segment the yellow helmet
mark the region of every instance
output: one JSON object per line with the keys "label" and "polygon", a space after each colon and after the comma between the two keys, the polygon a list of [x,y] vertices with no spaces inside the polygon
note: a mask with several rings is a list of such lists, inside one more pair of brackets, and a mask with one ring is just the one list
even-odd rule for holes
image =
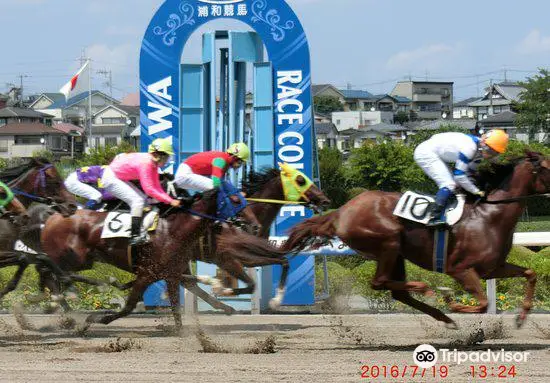
{"label": "yellow helmet", "polygon": [[502,130],[498,129],[494,129],[487,132],[484,136],[484,143],[490,148],[495,151],[499,153],[504,153],[508,145],[509,140],[509,136]]}
{"label": "yellow helmet", "polygon": [[228,153],[235,156],[244,161],[248,161],[248,160],[250,156],[250,151],[247,145],[243,143],[234,143],[227,149],[227,153]]}
{"label": "yellow helmet", "polygon": [[166,138],[158,138],[153,141],[149,146],[148,151],[149,153],[160,152],[165,153],[169,155],[174,155],[174,152],[172,144],[170,139]]}

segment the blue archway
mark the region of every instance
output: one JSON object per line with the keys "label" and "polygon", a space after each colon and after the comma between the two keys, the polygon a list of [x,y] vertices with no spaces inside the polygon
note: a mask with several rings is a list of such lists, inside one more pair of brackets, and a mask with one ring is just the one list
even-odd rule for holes
{"label": "blue archway", "polygon": [[[221,18],[237,19],[249,25],[258,33],[266,47],[271,63],[272,89],[270,89],[272,115],[267,123],[256,129],[256,149],[270,165],[276,166],[278,162],[286,162],[302,170],[309,176],[313,177],[313,118],[309,45],[301,23],[289,5],[283,0],[166,0],[154,15],[146,31],[141,48],[140,61],[141,143],[143,151],[155,137],[172,137],[176,153],[175,164],[179,163],[183,154],[183,146],[195,144],[186,142],[183,132],[195,129],[189,126],[182,126],[182,74],[181,59],[186,42],[195,30],[207,22]],[[294,303],[301,304],[313,303],[313,259],[304,259],[293,267],[297,272],[290,276],[289,283],[294,285],[296,296],[303,295],[302,289],[310,297],[305,300],[299,299]],[[302,206],[283,207],[276,225],[276,235],[283,235],[291,227],[312,214]],[[211,148],[207,143],[209,139],[203,139],[196,142],[195,152]],[[285,303],[292,303],[293,292],[289,291]]]}

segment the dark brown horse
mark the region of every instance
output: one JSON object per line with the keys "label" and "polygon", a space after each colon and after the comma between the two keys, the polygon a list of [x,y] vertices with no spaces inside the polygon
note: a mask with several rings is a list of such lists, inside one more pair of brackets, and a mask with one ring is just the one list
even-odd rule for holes
{"label": "dark brown horse", "polygon": [[[31,254],[13,250],[17,240],[21,240],[28,246],[35,250],[40,250],[40,226],[52,213],[59,212],[70,214],[73,207],[57,204],[61,202],[71,205],[75,203],[75,199],[65,188],[62,179],[55,168],[48,160],[39,158],[31,158],[24,164],[0,171],[0,179],[9,186],[25,208],[30,208],[25,215],[14,218],[5,217],[0,220],[0,267],[17,265],[19,267],[13,278],[0,293],[0,299],[5,295],[15,289],[25,270],[31,264],[36,264],[38,268],[48,267],[58,275],[62,272],[43,254]],[[39,203],[30,207],[33,202]]]}
{"label": "dark brown horse", "polygon": [[[42,240],[43,248],[50,258],[64,270],[76,271],[90,267],[95,258],[136,274],[126,305],[120,312],[104,315],[92,315],[88,318],[89,322],[107,323],[131,313],[147,286],[159,279],[181,281],[188,268],[188,263],[193,255],[187,249],[201,241],[204,236],[215,238],[215,234],[209,234],[216,228],[212,221],[203,215],[214,215],[216,211],[216,192],[209,192],[204,194],[203,198],[193,204],[192,209],[200,215],[191,214],[185,209],[170,209],[159,220],[158,226],[149,244],[140,249],[141,254],[133,268],[128,261],[128,240],[124,238],[118,239],[101,239],[103,224],[107,214],[88,211],[80,211],[68,218],[55,215],[49,218],[42,232]],[[230,246],[225,247],[222,240],[218,245],[219,252],[225,257],[235,257],[238,253],[281,257],[283,253],[271,247],[266,241],[245,233],[240,233],[237,242],[231,242]]]}
{"label": "dark brown horse", "polygon": [[[223,291],[227,294],[235,294],[251,292],[254,288],[253,281],[244,273],[243,266],[258,266],[268,264],[288,265],[283,253],[269,251],[265,252],[265,241],[251,241],[251,237],[237,231],[231,227],[223,226],[221,234],[214,238],[209,231],[206,236],[211,241],[191,241],[186,243],[178,259],[212,261],[238,278],[242,278],[250,284],[243,291]],[[62,268],[68,271],[75,271],[91,267],[95,260],[106,262],[126,270],[131,271],[125,251],[119,258],[117,254],[98,250],[98,244],[94,243],[90,248],[85,242],[77,250],[69,249],[66,239],[58,239],[58,243],[54,243],[52,232],[67,232],[62,228],[68,225],[73,229],[79,227],[86,233],[90,230],[86,225],[100,226],[104,215],[88,211],[80,211],[69,220],[56,217],[50,219],[43,234],[43,240],[48,243],[47,247]],[[267,236],[269,228],[281,206],[279,203],[302,202],[321,207],[326,205],[330,202],[318,188],[311,185],[300,196],[289,199],[283,190],[281,174],[278,170],[271,169],[262,173],[251,174],[245,185],[245,190],[251,197],[269,199],[269,203],[252,203],[249,208],[261,218],[261,225],[264,236]],[[166,278],[169,295],[177,324],[181,324],[181,316],[179,312],[179,285],[182,281],[185,287],[214,307],[232,313],[233,309],[217,300],[196,285],[197,279],[190,277],[191,271],[188,263],[184,262],[178,265],[182,277],[172,273]],[[295,178],[296,186],[311,183],[304,175],[296,173]],[[244,237],[245,241],[252,242],[248,246],[255,246],[255,251],[235,251],[242,247],[241,241]],[[74,240],[74,235],[70,235],[74,242],[82,242]],[[124,287],[132,287],[133,282]],[[284,284],[284,277],[280,280]],[[229,253],[224,249],[230,249]]]}
{"label": "dark brown horse", "polygon": [[[526,197],[550,192],[550,161],[537,153],[529,153],[524,157],[506,166],[493,166],[494,174],[486,176],[487,184],[487,201],[469,201],[459,222],[450,229],[446,273],[452,277],[477,299],[479,305],[470,307],[446,299],[452,311],[481,313],[486,311],[488,303],[480,279],[523,277],[527,280],[526,295],[517,322],[518,327],[523,324],[532,306],[536,277],[533,271],[505,262],[511,248],[515,226],[524,209]],[[405,259],[431,271],[434,240],[434,231],[420,224],[408,221],[393,215],[393,211],[401,195],[397,193],[388,193],[377,191],[367,191],[353,199],[336,211],[324,216],[313,218],[297,225],[291,232],[284,250],[298,250],[304,248],[312,237],[337,237],[366,258],[377,261],[377,271],[371,283],[373,288],[379,290],[391,290],[393,298],[452,326],[457,326],[451,319],[439,310],[413,298],[409,292],[417,292],[429,295],[433,293],[424,282],[406,282]]]}

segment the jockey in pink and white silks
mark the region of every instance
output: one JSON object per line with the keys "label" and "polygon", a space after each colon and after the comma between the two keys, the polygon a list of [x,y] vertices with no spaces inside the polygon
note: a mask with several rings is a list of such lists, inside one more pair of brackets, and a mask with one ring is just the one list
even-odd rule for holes
{"label": "jockey in pink and white silks", "polygon": [[[415,161],[431,179],[435,181],[439,189],[437,193],[432,211],[432,216],[428,226],[439,226],[445,224],[442,214],[449,198],[459,186],[468,192],[481,197],[485,195],[472,181],[470,176],[476,169],[482,158],[490,159],[504,152],[508,144],[508,136],[503,130],[491,130],[480,138],[475,136],[457,132],[451,132],[436,134],[416,147],[414,154]],[[454,171],[452,172],[447,164],[454,163]]]}
{"label": "jockey in pink and white silks", "polygon": [[131,208],[132,221],[130,245],[138,245],[147,241],[146,236],[141,234],[142,219],[146,196],[128,181],[138,180],[144,192],[150,197],[174,207],[180,206],[180,201],[172,198],[161,187],[158,170],[166,164],[173,152],[172,144],[166,139],[155,139],[149,147],[148,153],[131,153],[118,155],[104,172],[103,177],[103,185],[106,191],[127,203]]}

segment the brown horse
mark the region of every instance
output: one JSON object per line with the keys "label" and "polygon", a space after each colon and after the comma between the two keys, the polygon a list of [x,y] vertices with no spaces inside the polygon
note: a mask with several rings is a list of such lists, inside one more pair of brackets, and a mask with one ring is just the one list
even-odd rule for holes
{"label": "brown horse", "polygon": [[[532,306],[536,277],[533,271],[505,262],[511,248],[515,226],[524,209],[526,197],[550,192],[550,161],[537,153],[528,153],[525,158],[519,159],[506,166],[493,165],[493,175],[485,174],[487,195],[487,201],[468,201],[462,219],[449,230],[449,237],[446,273],[452,277],[477,299],[479,305],[470,307],[446,299],[452,311],[481,313],[486,311],[488,302],[479,279],[523,277],[527,279],[526,295],[517,322],[518,327],[523,324]],[[366,258],[377,261],[377,270],[371,283],[373,288],[379,290],[391,290],[392,297],[456,328],[455,323],[439,310],[413,298],[409,292],[419,292],[427,295],[434,294],[423,282],[407,282],[405,276],[405,259],[431,271],[434,240],[434,231],[420,224],[408,221],[393,215],[393,211],[401,195],[397,193],[388,193],[377,191],[367,191],[353,199],[339,209],[327,215],[310,219],[294,227],[284,248],[295,251],[305,248],[312,237],[337,237]]]}
{"label": "brown horse", "polygon": [[[159,220],[158,226],[149,244],[141,248],[137,263],[133,268],[129,261],[127,238],[115,239],[101,239],[103,224],[107,214],[88,211],[81,211],[66,219],[56,214],[47,221],[42,233],[43,248],[50,258],[64,270],[79,270],[89,267],[95,259],[99,259],[136,274],[136,279],[133,283],[132,288],[125,306],[120,312],[106,315],[92,315],[88,318],[89,322],[107,323],[131,313],[147,286],[160,279],[182,281],[192,255],[187,249],[200,241],[205,236],[214,240],[215,235],[211,234],[216,225],[204,215],[212,216],[216,211],[216,192],[206,192],[202,199],[192,204],[193,215],[184,209],[169,209]],[[247,254],[280,257],[283,253],[271,247],[266,241],[244,233],[239,233],[237,242],[231,242],[231,246],[225,247],[222,240],[218,246],[220,252],[225,257],[231,258],[240,253]]]}
{"label": "brown horse", "polygon": [[[14,218],[5,217],[0,220],[0,267],[17,265],[19,267],[12,279],[0,293],[0,299],[8,293],[15,289],[24,272],[29,265],[34,263],[39,268],[47,267],[60,277],[62,273],[44,253],[32,254],[14,251],[14,247],[17,240],[21,240],[35,250],[40,250],[40,239],[39,235],[40,225],[44,223],[49,216],[57,211],[67,215],[73,212],[72,207],[58,204],[59,201],[70,205],[75,203],[75,199],[65,188],[62,179],[55,168],[48,160],[40,158],[32,158],[22,165],[6,169],[0,172],[0,179],[9,186],[25,208],[30,208],[25,215]],[[39,203],[30,207],[33,202]]]}

